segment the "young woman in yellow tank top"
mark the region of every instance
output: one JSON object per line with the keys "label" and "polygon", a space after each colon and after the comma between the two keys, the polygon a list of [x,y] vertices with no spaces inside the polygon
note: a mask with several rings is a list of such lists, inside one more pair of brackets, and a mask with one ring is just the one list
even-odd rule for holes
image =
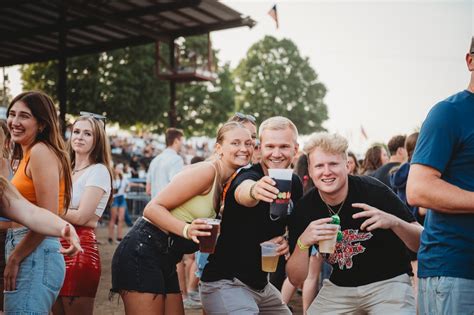
{"label": "young woman in yellow tank top", "polygon": [[[191,165],[175,176],[159,195],[149,202],[144,211],[144,217],[137,221],[132,229],[125,237],[115,251],[112,264],[112,292],[119,292],[125,305],[125,313],[130,314],[184,314],[182,299],[176,273],[176,262],[180,260],[183,253],[176,252],[168,243],[171,237],[176,242],[191,240],[198,244],[197,237],[211,235],[208,231],[211,227],[202,218],[214,218],[219,210],[220,198],[223,186],[237,169],[248,164],[253,152],[253,144],[250,132],[239,122],[228,122],[218,130],[215,149],[216,159]],[[197,251],[196,246],[190,251]]]}
{"label": "young woman in yellow tank top", "polygon": [[[12,161],[19,163],[11,182],[27,200],[36,205],[49,210],[55,214],[62,214],[69,204],[71,193],[71,178],[69,161],[61,135],[55,107],[50,97],[43,93],[34,91],[21,93],[13,99],[8,108],[7,115],[7,123],[14,146]],[[29,230],[21,225],[14,224],[7,234],[6,256],[4,305],[6,313],[38,313],[45,314],[49,313],[63,282],[65,269],[63,256],[59,252],[60,244],[58,238],[44,236]]]}

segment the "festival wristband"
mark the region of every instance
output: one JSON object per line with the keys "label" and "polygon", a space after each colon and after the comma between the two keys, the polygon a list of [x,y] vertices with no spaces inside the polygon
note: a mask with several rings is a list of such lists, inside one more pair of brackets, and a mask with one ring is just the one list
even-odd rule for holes
{"label": "festival wristband", "polygon": [[311,247],[308,245],[304,245],[301,241],[299,237],[297,241],[297,246],[298,246],[300,250],[307,250]]}
{"label": "festival wristband", "polygon": [[253,191],[257,182],[255,182],[250,188],[249,192],[249,196],[254,200],[258,200],[257,199],[254,194]]}
{"label": "festival wristband", "polygon": [[190,226],[191,225],[187,223],[184,227],[182,233],[184,238],[186,239],[190,239],[189,235],[188,234],[188,230]]}

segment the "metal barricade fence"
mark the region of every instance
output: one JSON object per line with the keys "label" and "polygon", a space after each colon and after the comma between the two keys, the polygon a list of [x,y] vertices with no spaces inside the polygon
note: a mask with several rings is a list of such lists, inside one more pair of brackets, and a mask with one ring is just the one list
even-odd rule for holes
{"label": "metal barricade fence", "polygon": [[146,179],[136,178],[131,178],[127,180],[133,184],[140,184],[138,185],[131,185],[128,192],[126,194],[126,200],[127,204],[128,212],[133,222],[139,217],[142,216],[144,208],[151,198],[146,193]]}

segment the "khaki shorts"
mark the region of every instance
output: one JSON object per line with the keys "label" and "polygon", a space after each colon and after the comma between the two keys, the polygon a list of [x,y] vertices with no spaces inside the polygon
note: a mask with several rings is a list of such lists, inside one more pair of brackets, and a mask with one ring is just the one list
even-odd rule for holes
{"label": "khaki shorts", "polygon": [[201,301],[204,309],[207,315],[225,315],[223,314],[244,315],[265,314],[272,315],[282,314],[285,315],[291,315],[289,308],[282,301],[281,293],[270,283],[262,290],[257,291],[252,289],[238,279],[234,278],[233,280],[221,280],[213,282],[201,282],[200,287]]}
{"label": "khaki shorts", "polygon": [[416,307],[413,290],[410,279],[407,273],[393,278],[357,287],[345,287],[337,286],[328,280],[324,280],[323,287],[316,298],[308,309],[307,315],[324,314],[368,314],[401,315],[416,314]]}

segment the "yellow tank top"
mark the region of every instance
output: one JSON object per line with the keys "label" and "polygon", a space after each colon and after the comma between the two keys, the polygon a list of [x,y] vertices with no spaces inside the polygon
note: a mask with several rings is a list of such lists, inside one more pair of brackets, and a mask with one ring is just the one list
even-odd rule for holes
{"label": "yellow tank top", "polygon": [[217,171],[216,171],[212,187],[210,191],[205,195],[199,195],[192,198],[176,208],[171,211],[171,214],[175,217],[183,221],[187,222],[191,222],[195,219],[200,218],[216,218],[216,212],[214,206],[214,195],[217,177]]}
{"label": "yellow tank top", "polygon": [[[18,166],[18,167],[11,181],[12,184],[17,188],[21,195],[33,204],[37,205],[36,194],[34,186],[33,180],[26,175],[26,168],[30,158],[30,150],[28,150],[24,155]],[[64,214],[64,197],[65,187],[64,178],[61,178],[60,182],[59,197],[59,215]]]}

